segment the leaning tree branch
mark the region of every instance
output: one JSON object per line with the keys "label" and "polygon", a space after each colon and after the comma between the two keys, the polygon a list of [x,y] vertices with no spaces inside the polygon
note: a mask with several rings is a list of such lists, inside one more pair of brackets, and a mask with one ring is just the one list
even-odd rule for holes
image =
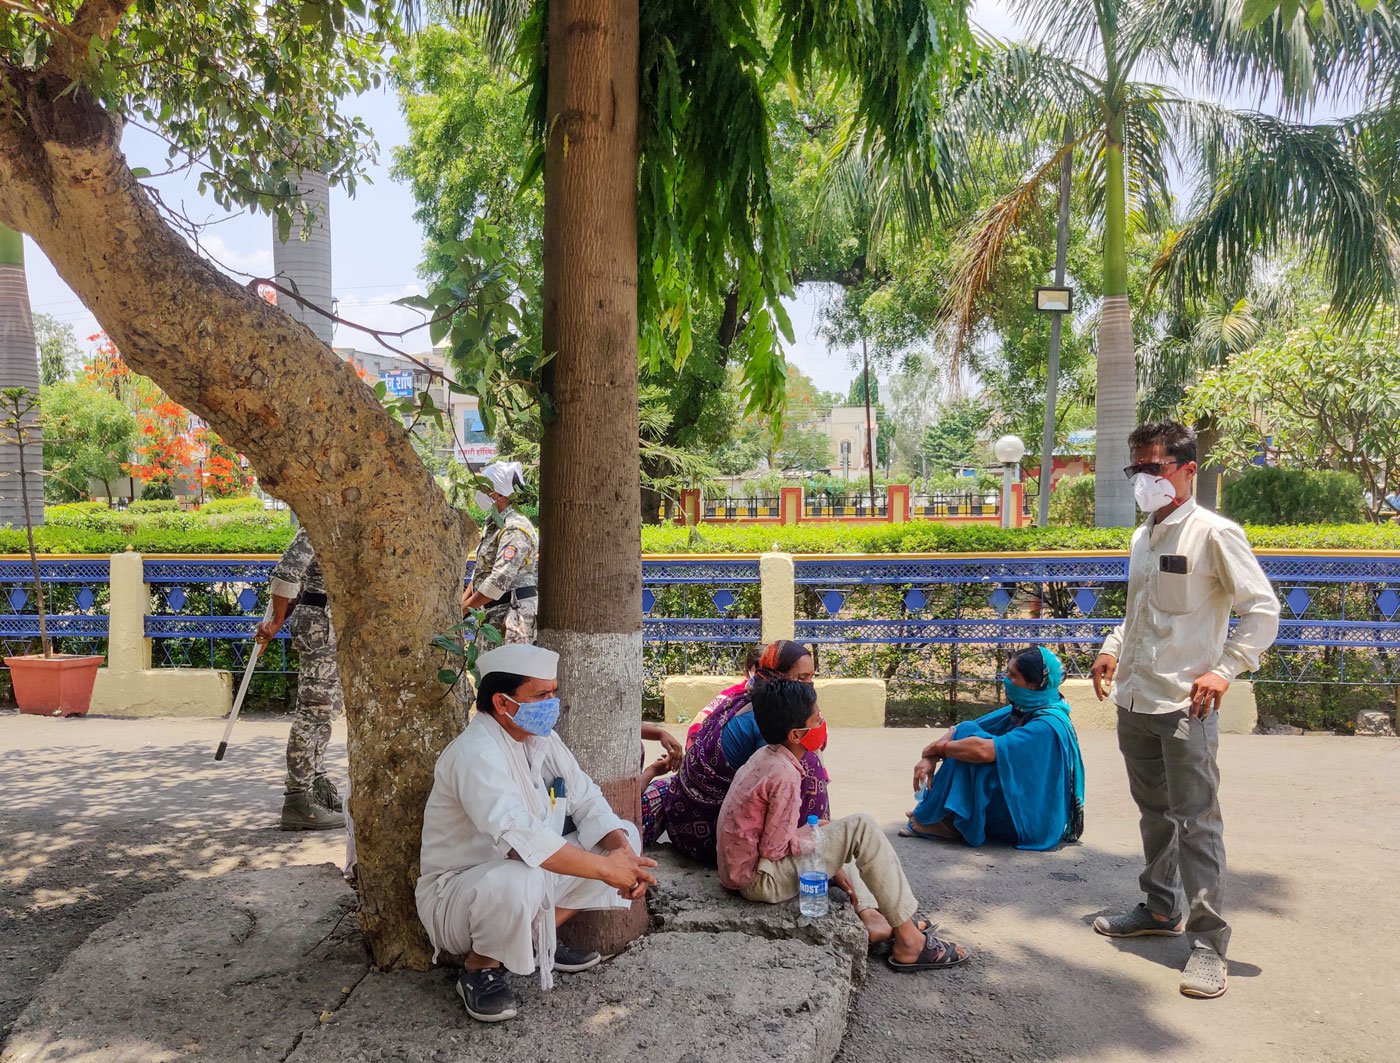
{"label": "leaning tree branch", "polygon": [[77,79],[89,69],[92,40],[105,42],[115,33],[122,18],[133,4],[135,0],[83,0],[68,26],[55,37],[55,46],[42,70]]}

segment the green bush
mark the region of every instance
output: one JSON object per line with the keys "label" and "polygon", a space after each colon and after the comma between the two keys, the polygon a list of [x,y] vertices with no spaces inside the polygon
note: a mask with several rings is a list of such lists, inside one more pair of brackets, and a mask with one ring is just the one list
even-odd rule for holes
{"label": "green bush", "polygon": [[178,501],[172,498],[142,498],[131,502],[128,507],[129,512],[137,514],[145,514],[163,512],[174,512],[180,510],[180,505]]}
{"label": "green bush", "polygon": [[[245,510],[205,515],[204,511],[155,510],[113,511],[100,502],[45,507],[45,526],[36,530],[36,546],[43,553],[108,554],[132,549],[149,553],[281,553],[293,535],[286,511]],[[26,551],[23,529],[0,528],[0,553],[20,553]]]}
{"label": "green bush", "polygon": [[1061,478],[1053,487],[1050,498],[1049,521],[1053,526],[1066,526],[1092,527],[1095,515],[1095,479],[1094,474]]}
{"label": "green bush", "polygon": [[211,500],[199,507],[199,512],[204,515],[214,515],[232,513],[263,512],[265,508],[262,500],[255,496],[240,496],[238,497]]}
{"label": "green bush", "polygon": [[[917,520],[906,524],[804,524],[793,526],[746,524],[702,524],[694,530],[678,526],[649,526],[642,529],[643,550],[647,553],[759,553],[773,549],[793,553],[909,553],[1108,550],[1127,549],[1132,529],[1099,529],[1083,527],[1062,527],[1003,529],[988,524],[966,525]],[[1258,549],[1323,549],[1400,550],[1400,525],[1247,526],[1250,542]]]}
{"label": "green bush", "polygon": [[1365,512],[1361,485],[1353,475],[1345,472],[1264,467],[1251,470],[1225,484],[1223,500],[1225,512],[1238,522],[1263,525],[1300,524],[1345,524],[1361,520]]}

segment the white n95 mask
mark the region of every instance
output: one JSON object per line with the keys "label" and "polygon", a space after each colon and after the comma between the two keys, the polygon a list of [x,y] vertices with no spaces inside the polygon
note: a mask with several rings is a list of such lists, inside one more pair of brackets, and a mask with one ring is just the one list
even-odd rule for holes
{"label": "white n95 mask", "polygon": [[1138,473],[1133,478],[1134,497],[1137,506],[1142,512],[1151,513],[1175,501],[1175,490],[1169,481],[1164,478],[1144,473]]}

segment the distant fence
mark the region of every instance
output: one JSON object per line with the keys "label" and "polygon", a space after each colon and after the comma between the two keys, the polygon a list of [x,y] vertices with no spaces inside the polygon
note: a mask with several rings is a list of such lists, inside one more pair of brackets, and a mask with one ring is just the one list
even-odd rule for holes
{"label": "distant fence", "polygon": [[[1001,492],[973,490],[963,492],[914,494],[910,485],[888,485],[883,490],[837,494],[825,491],[808,493],[801,486],[783,487],[777,496],[706,498],[698,488],[682,491],[677,524],[749,522],[791,525],[816,522],[886,522],[901,523],[920,518],[967,523],[1001,523]],[[1019,526],[1033,522],[1023,484],[1017,483],[1012,486],[1012,525]]]}
{"label": "distant fence", "polygon": [[[763,604],[787,610],[797,639],[814,645],[820,671],[827,676],[884,678],[888,685],[891,719],[947,714],[961,703],[979,704],[993,697],[1009,650],[1032,642],[1047,645],[1063,658],[1068,675],[1085,676],[1104,636],[1123,614],[1128,560],[1120,551],[1094,554],[1041,554],[800,556],[768,568],[757,555],[650,556],[643,561],[644,669],[648,702],[659,705],[665,677],[690,674],[738,674],[745,650],[765,637]],[[1383,688],[1391,697],[1400,682],[1400,554],[1261,552],[1260,557],[1282,603],[1281,636],[1254,677],[1257,685],[1293,690],[1310,687]],[[143,623],[153,667],[241,669],[267,599],[267,582],[275,557],[148,558],[141,565],[147,611]],[[51,602],[50,630],[62,652],[105,652],[108,629],[108,558],[44,558],[40,568]],[[38,635],[27,560],[0,558],[0,595],[10,611],[0,616],[0,641],[7,656],[32,648]],[[289,699],[296,656],[287,650],[284,631],[276,649],[258,662],[266,700]]]}

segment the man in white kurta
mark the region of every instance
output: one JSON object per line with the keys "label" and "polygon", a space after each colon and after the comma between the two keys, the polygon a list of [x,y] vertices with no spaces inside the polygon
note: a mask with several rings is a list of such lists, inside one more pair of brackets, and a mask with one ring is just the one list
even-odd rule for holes
{"label": "man in white kurta", "polygon": [[[551,988],[553,970],[579,971],[600,962],[597,953],[583,954],[556,943],[555,928],[578,911],[625,907],[644,895],[654,861],[641,857],[637,827],[619,818],[552,728],[558,713],[556,653],[529,645],[510,644],[481,655],[477,712],[468,727],[440,755],[425,813],[416,900],[419,915],[436,950],[465,957],[457,989],[472,1018],[497,1022],[516,1015],[515,1000],[504,971],[527,975],[539,968],[543,987]],[[575,829],[566,834],[566,819],[571,819]]]}

